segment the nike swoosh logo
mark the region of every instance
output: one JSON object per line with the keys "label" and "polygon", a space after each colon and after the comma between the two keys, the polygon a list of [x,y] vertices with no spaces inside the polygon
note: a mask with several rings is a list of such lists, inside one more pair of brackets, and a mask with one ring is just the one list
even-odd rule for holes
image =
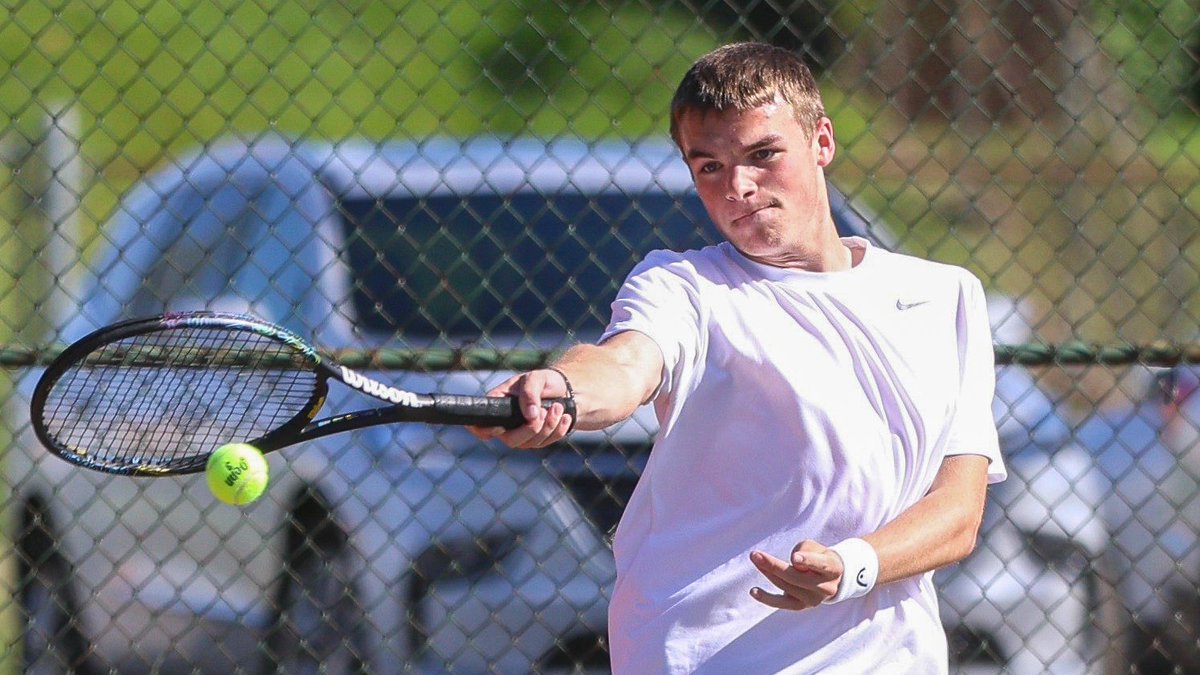
{"label": "nike swoosh logo", "polygon": [[866,572],[866,568],[861,568],[856,577],[856,581],[859,586],[865,588],[868,586],[864,578]]}
{"label": "nike swoosh logo", "polygon": [[930,300],[922,300],[910,303],[905,303],[898,299],[896,302],[896,308],[901,311],[903,311],[922,305],[927,304]]}

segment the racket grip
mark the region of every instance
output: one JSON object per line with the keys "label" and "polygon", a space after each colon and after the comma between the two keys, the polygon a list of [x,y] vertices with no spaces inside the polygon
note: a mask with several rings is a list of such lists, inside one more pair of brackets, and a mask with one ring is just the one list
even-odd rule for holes
{"label": "racket grip", "polygon": [[[518,427],[526,423],[526,419],[520,408],[519,399],[514,396],[490,397],[450,395],[441,394],[434,397],[434,407],[438,423],[478,426],[499,426],[510,429]],[[555,398],[542,400],[542,407],[547,408],[556,402],[563,406],[565,414],[576,416],[576,406],[573,398]]]}

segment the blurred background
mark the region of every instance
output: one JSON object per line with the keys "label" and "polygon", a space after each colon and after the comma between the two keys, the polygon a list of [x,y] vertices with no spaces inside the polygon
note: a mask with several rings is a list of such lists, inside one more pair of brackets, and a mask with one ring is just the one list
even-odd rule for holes
{"label": "blurred background", "polygon": [[12,1],[0,7],[0,445],[5,510],[0,538],[0,673],[231,672],[605,673],[605,611],[613,572],[608,537],[652,447],[656,424],[647,410],[610,431],[581,434],[540,454],[480,446],[458,429],[367,429],[276,453],[268,495],[245,509],[215,503],[198,478],[147,480],[87,474],[46,453],[29,430],[28,396],[42,367],[64,343],[112,320],[175,309],[247,310],[312,337],[398,387],[474,393],[602,329],[612,293],[647,250],[698,246],[716,240],[666,134],[669,97],[693,59],[725,42],[758,39],[804,54],[818,76],[840,146],[829,176],[839,228],[892,249],[969,267],[989,289],[999,362],[995,412],[1012,477],[994,489],[976,554],[937,576],[956,673],[1200,673],[1200,396],[1192,363],[1200,360],[1200,9],[1193,0],[855,0],[616,2],[470,0],[419,2]]}

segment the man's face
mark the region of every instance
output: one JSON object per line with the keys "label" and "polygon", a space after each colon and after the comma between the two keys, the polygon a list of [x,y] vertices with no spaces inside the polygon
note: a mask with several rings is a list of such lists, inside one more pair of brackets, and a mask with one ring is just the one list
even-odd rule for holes
{"label": "man's face", "polygon": [[823,169],[832,159],[834,152],[832,123],[824,117],[814,129],[804,129],[796,119],[790,106],[781,102],[742,111],[685,111],[679,120],[678,141],[700,196],[713,222],[725,238],[747,257],[768,263],[784,263],[804,255],[832,225]]}

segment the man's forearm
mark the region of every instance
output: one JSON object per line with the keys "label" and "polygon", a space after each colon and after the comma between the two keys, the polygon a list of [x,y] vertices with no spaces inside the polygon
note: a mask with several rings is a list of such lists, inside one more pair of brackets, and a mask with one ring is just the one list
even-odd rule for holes
{"label": "man's forearm", "polygon": [[987,458],[976,455],[962,455],[946,458],[931,489],[924,497],[894,520],[875,532],[863,537],[875,549],[880,561],[878,583],[887,583],[937,569],[963,559],[973,550],[982,518],[986,493]]}
{"label": "man's forearm", "polygon": [[577,412],[576,429],[585,430],[601,429],[626,419],[655,392],[661,378],[662,360],[657,345],[640,333],[626,332],[615,336],[601,345],[579,344],[570,348],[552,365],[568,378],[574,391]]}

